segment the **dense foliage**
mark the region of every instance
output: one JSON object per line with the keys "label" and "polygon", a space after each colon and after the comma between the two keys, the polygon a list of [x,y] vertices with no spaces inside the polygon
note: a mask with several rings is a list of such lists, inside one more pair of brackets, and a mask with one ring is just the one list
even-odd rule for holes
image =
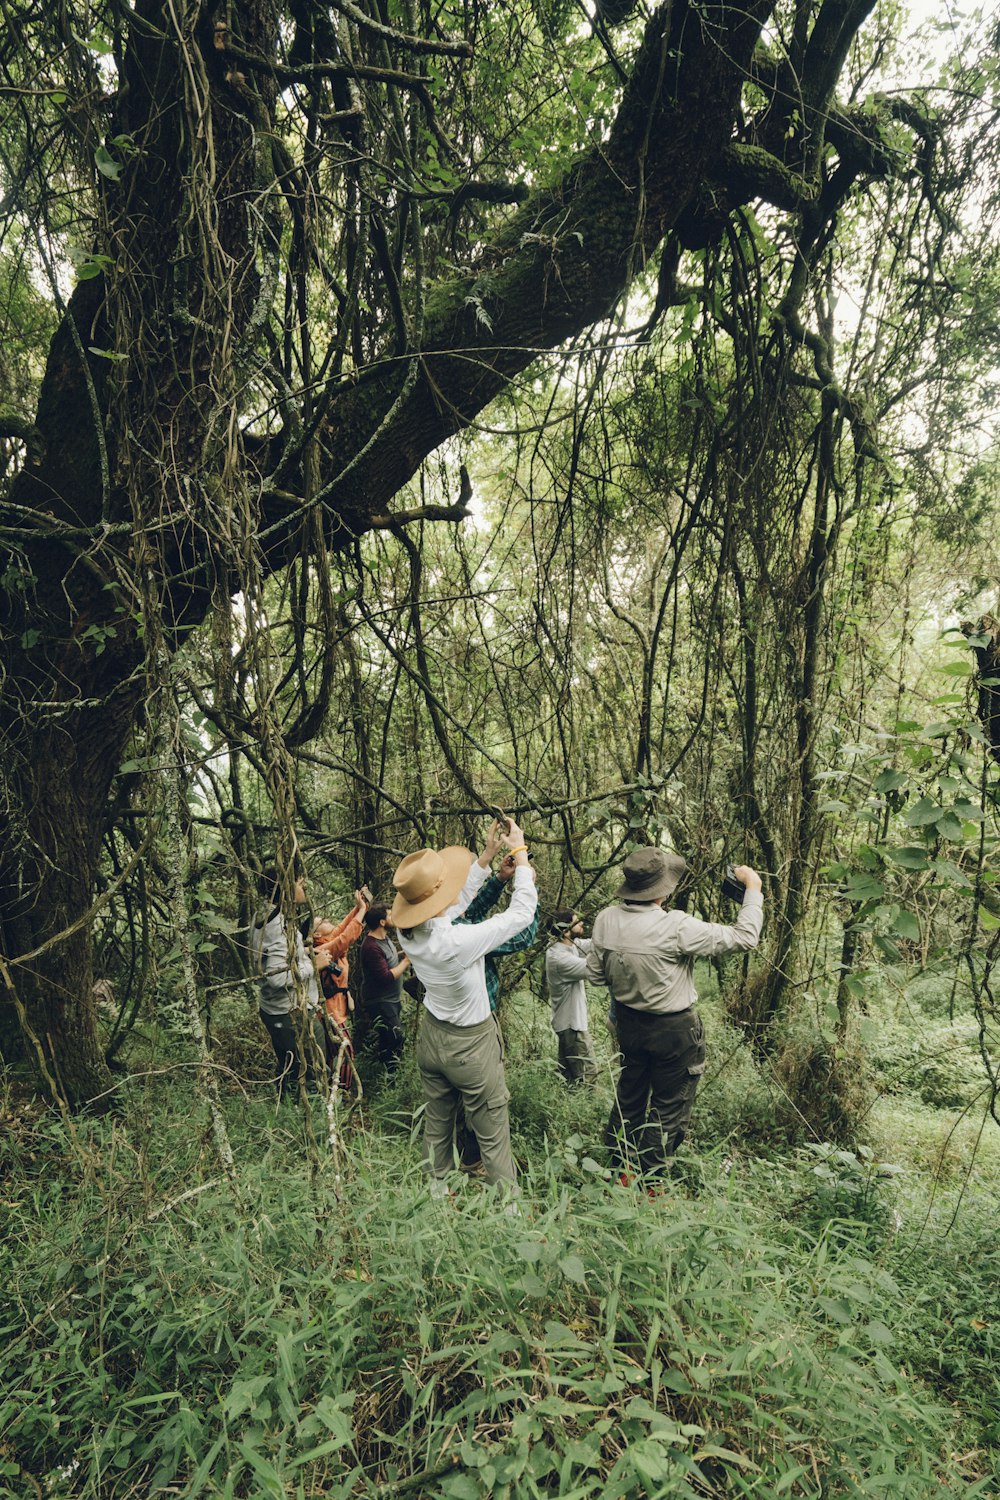
{"label": "dense foliage", "polygon": [[[65,1125],[7,1098],[4,1194],[11,1233],[5,1239],[0,1314],[7,1352],[0,1388],[0,1494],[119,1498],[172,1490],[189,1496],[417,1494],[459,1500],[483,1496],[926,1496],[996,1494],[996,1255],[993,1214],[1000,1164],[995,1143],[974,1156],[976,1136],[906,1097],[880,1110],[872,1138],[895,1136],[894,1155],[821,1146],[767,1159],[722,1146],[726,1109],[708,1081],[698,1149],[655,1198],[612,1181],[594,1154],[595,1101],[552,1089],[552,1066],[519,1050],[514,1137],[525,1171],[523,1214],[509,1219],[486,1189],[468,1183],[444,1204],[428,1200],[409,1123],[414,1084],[405,1076],[361,1129],[351,1129],[339,1190],[328,1158],[312,1166],[308,1122],[295,1108],[230,1093],[225,1106],[239,1166],[237,1202],[218,1173],[206,1118],[177,1074],[136,1081],[128,1091],[130,1123]],[[949,1130],[950,1164],[933,1154]]]}
{"label": "dense foliage", "polygon": [[[996,1495],[997,1300],[1000,618],[996,561],[999,73],[996,27],[980,18],[920,26],[905,6],[857,0],[574,4],[558,0],[137,0],[1,1],[0,56],[0,1050],[4,1139],[0,1161],[0,1495],[115,1500],[133,1496],[762,1497]],[[478,843],[492,807],[518,814],[535,856],[543,914],[570,903],[589,916],[611,895],[624,852],[647,841],[685,852],[689,908],[726,920],[718,875],[729,859],[763,871],[767,928],[759,953],[699,973],[711,1052],[691,1145],[662,1194],[612,1180],[600,1146],[614,1062],[593,995],[599,1086],[567,1094],[554,1069],[539,948],[507,960],[500,992],[524,1199],[514,1218],[474,1183],[442,1205],[422,1187],[411,1010],[405,1069],[392,1084],[362,1051],[362,1102],[308,1095],[277,1108],[245,942],[260,867],[306,868],[314,915],[341,916],[362,880],[384,895],[398,857],[423,844]]]}

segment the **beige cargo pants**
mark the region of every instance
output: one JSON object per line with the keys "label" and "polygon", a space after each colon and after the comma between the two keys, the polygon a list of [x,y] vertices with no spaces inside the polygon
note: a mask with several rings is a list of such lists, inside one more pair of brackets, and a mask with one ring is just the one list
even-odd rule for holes
{"label": "beige cargo pants", "polygon": [[467,1027],[440,1020],[424,1009],[415,1053],[425,1098],[425,1150],[431,1178],[442,1179],[454,1168],[454,1138],[456,1110],[460,1098],[464,1106],[467,1120],[479,1140],[487,1182],[516,1182],[517,1173],[511,1150],[508,1107],[509,1095],[505,1079],[503,1043],[496,1015]]}

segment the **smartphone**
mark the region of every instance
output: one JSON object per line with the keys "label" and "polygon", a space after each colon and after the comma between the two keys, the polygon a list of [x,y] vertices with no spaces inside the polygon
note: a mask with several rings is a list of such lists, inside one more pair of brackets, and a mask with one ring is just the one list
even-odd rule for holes
{"label": "smartphone", "polygon": [[368,906],[373,905],[373,897],[371,892],[367,885],[363,885],[360,889],[360,895]]}

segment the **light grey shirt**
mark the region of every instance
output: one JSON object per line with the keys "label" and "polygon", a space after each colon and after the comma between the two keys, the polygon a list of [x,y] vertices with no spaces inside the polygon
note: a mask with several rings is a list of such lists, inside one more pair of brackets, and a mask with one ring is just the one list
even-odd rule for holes
{"label": "light grey shirt", "polygon": [[559,939],[548,946],[546,953],[545,966],[552,1012],[551,1019],[553,1030],[557,1033],[570,1029],[578,1031],[588,1031],[589,1021],[584,981],[587,971],[587,956],[592,944],[592,939],[577,938],[570,943]]}
{"label": "light grey shirt", "polygon": [[302,995],[310,1006],[318,1006],[320,994],[315,968],[307,953],[301,934],[297,930],[294,935],[294,955],[290,960],[285,920],[279,912],[263,922],[260,917],[251,930],[251,949],[254,967],[258,977],[258,997],[260,1009],[271,1016],[289,1013],[299,1002]]}
{"label": "light grey shirt", "polygon": [[697,995],[692,974],[695,958],[717,956],[757,947],[763,922],[762,894],[748,890],[734,925],[708,923],[678,910],[664,911],[658,904],[617,905],[603,909],[595,919],[591,949],[587,963],[587,978],[594,983],[607,984],[616,1003],[647,1012],[664,1013],[681,1012],[696,1003]]}

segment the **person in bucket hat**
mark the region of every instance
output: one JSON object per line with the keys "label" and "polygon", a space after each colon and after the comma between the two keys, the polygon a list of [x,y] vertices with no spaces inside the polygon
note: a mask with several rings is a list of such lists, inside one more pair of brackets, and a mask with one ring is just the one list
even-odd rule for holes
{"label": "person in bucket hat", "polygon": [[663,902],[674,893],[687,868],[682,856],[653,846],[633,850],[624,862],[617,904],[601,910],[594,923],[586,979],[610,988],[623,1063],[604,1139],[625,1181],[634,1171],[657,1175],[685,1137],[698,1084],[705,1065],[704,1035],[693,978],[694,960],[757,947],[763,919],[761,878],[750,866],[738,866],[734,875],[746,887],[737,921],[731,926],[706,922],[677,909],[664,911]]}
{"label": "person in bucket hat", "polygon": [[404,858],[392,878],[397,893],[389,914],[402,948],[424,988],[424,1015],[415,1052],[425,1099],[425,1148],[433,1195],[444,1195],[447,1175],[453,1166],[455,1120],[459,1099],[479,1142],[486,1181],[516,1184],[516,1171],[511,1150],[503,1042],[497,1017],[491,1010],[485,975],[485,957],[532,922],[538,902],[523,832],[512,820],[503,836],[515,863],[512,894],[507,909],[473,926],[455,923],[486,880],[502,841],[496,822],[478,861],[466,848],[422,849]]}

